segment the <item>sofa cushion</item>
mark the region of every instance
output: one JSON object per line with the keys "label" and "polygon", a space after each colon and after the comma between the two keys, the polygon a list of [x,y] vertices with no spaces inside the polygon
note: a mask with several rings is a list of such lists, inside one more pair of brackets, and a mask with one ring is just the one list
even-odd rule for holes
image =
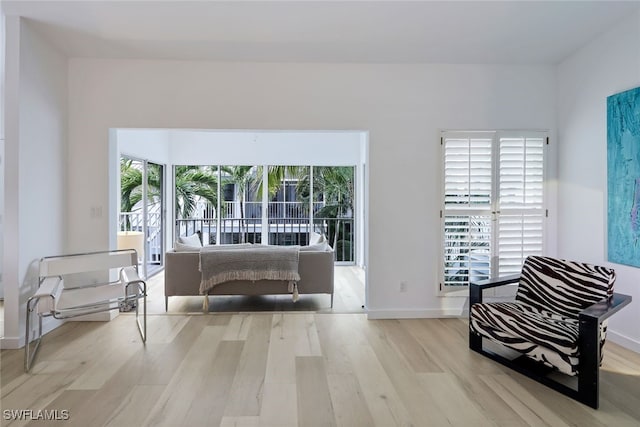
{"label": "sofa cushion", "polygon": [[534,359],[556,368],[562,372],[571,375],[576,375],[578,364],[578,321],[547,311],[538,310],[530,306],[519,303],[479,303],[471,306],[471,329],[492,340],[519,351]]}
{"label": "sofa cushion", "polygon": [[317,233],[311,233],[310,244],[307,246],[301,246],[300,249],[302,251],[326,251],[330,249],[330,247],[327,242],[325,236]]}
{"label": "sofa cushion", "polygon": [[178,237],[177,242],[178,243],[189,246],[194,247],[202,247],[202,244],[198,235],[197,234],[193,234],[189,236],[182,236]]}
{"label": "sofa cushion", "polygon": [[199,252],[201,248],[201,246],[194,246],[177,242],[176,242],[174,246],[175,253],[176,252]]}
{"label": "sofa cushion", "polygon": [[326,241],[319,243],[313,245],[303,246],[300,247],[300,251],[307,252],[315,252],[320,251],[322,252],[330,250],[330,247]]}
{"label": "sofa cushion", "polygon": [[324,235],[316,232],[311,232],[309,238],[309,245],[314,245],[321,242],[321,241],[325,240]]}

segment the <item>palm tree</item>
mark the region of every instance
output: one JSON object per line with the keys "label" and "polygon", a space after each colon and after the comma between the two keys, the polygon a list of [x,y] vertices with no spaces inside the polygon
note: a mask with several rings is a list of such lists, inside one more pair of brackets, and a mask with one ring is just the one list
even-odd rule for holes
{"label": "palm tree", "polygon": [[[123,157],[120,161],[121,183],[121,212],[131,212],[134,208],[142,199],[142,186],[143,174],[138,162]],[[158,201],[160,197],[160,175],[158,165],[149,164],[147,176],[148,187],[147,188],[147,198],[149,202],[154,203]]]}
{"label": "palm tree", "polygon": [[[309,168],[305,166],[293,166],[271,165],[268,166],[267,175],[268,182],[267,183],[269,198],[274,197],[287,178],[297,178],[302,179],[309,174]],[[263,182],[262,178],[263,170],[263,166],[258,166],[256,170],[256,175],[254,179],[254,183],[257,189],[257,194],[262,194]]]}
{"label": "palm tree", "polygon": [[202,167],[198,166],[175,166],[175,185],[176,197],[175,202],[176,218],[185,219],[190,217],[194,214],[198,197],[204,199],[213,206],[217,206],[218,197],[217,186],[217,167],[207,166]]}
{"label": "palm tree", "polygon": [[350,167],[316,167],[314,170],[314,191],[323,194],[325,205],[318,213],[320,217],[322,212],[330,212],[337,217],[348,217],[353,215],[354,191],[354,168]]}
{"label": "palm tree", "polygon": [[[140,162],[130,159],[122,157],[120,160],[121,184],[121,212],[126,213],[131,213],[142,200],[143,192],[143,174]],[[161,194],[161,183],[160,166],[153,164],[149,164],[147,168],[147,200],[150,205],[160,202]],[[125,230],[131,229],[131,218],[127,214],[125,221],[122,225]]]}
{"label": "palm tree", "polygon": [[[175,171],[176,199],[176,216],[180,218],[188,218],[194,214],[198,197],[205,199],[215,207],[217,203],[217,170],[213,167],[185,166],[176,166]],[[121,176],[121,212],[131,212],[142,199],[142,186],[143,178],[142,170],[135,161],[123,157],[120,162]],[[149,164],[147,170],[147,200],[153,204],[159,201],[162,186],[159,165]]]}
{"label": "palm tree", "polygon": [[235,184],[235,190],[236,194],[239,198],[240,214],[240,243],[245,243],[246,239],[246,221],[244,209],[244,203],[246,199],[247,192],[251,186],[257,182],[257,176],[254,175],[253,170],[254,170],[253,166],[224,166],[221,170],[227,174],[226,179],[229,182]]}
{"label": "palm tree", "polygon": [[[347,230],[341,226],[345,218],[352,218],[354,210],[354,167],[335,167],[314,167],[313,178],[314,194],[321,195],[324,201],[324,206],[315,213],[315,218],[320,222],[327,222],[327,238],[340,258],[343,253],[352,254],[351,240],[352,230]],[[309,174],[299,181],[298,193],[303,195],[307,201],[310,194],[309,187]],[[350,254],[345,257],[350,260]]]}

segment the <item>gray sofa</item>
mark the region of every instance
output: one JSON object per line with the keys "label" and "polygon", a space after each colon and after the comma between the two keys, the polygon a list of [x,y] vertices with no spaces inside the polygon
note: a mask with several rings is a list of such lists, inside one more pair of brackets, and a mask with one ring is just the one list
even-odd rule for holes
{"label": "gray sofa", "polygon": [[[165,262],[165,309],[168,310],[168,297],[173,296],[199,296],[201,273],[199,269],[199,252],[195,251],[178,252],[171,250],[166,253]],[[333,304],[334,282],[334,254],[332,250],[325,251],[300,251],[299,258],[298,271],[301,279],[297,284],[299,294],[310,294],[325,293],[331,295],[331,308]],[[208,291],[208,295],[262,295],[289,294],[289,282],[269,280],[249,281],[238,280],[218,284]]]}

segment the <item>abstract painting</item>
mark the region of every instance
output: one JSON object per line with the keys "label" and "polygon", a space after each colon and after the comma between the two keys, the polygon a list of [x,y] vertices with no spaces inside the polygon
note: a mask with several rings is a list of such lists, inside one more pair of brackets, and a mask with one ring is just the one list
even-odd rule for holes
{"label": "abstract painting", "polygon": [[607,128],[608,224],[608,258],[610,262],[640,267],[640,87],[607,97]]}

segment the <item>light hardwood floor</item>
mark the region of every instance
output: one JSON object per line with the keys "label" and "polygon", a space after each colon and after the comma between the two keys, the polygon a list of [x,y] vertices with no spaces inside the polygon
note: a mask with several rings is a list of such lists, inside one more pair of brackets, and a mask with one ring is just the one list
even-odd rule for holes
{"label": "light hardwood floor", "polygon": [[0,353],[2,409],[67,410],[71,419],[57,423],[37,421],[27,422],[2,420],[3,425],[125,426],[383,426],[640,426],[640,356],[608,341],[601,376],[601,407],[597,412],[467,350],[467,322],[463,319],[366,320],[366,315],[306,312],[260,312],[256,313],[162,314],[149,316],[149,341],[143,347],[130,313],[124,314],[109,322],[69,322],[46,336],[32,373],[24,374],[22,350],[4,350]]}

